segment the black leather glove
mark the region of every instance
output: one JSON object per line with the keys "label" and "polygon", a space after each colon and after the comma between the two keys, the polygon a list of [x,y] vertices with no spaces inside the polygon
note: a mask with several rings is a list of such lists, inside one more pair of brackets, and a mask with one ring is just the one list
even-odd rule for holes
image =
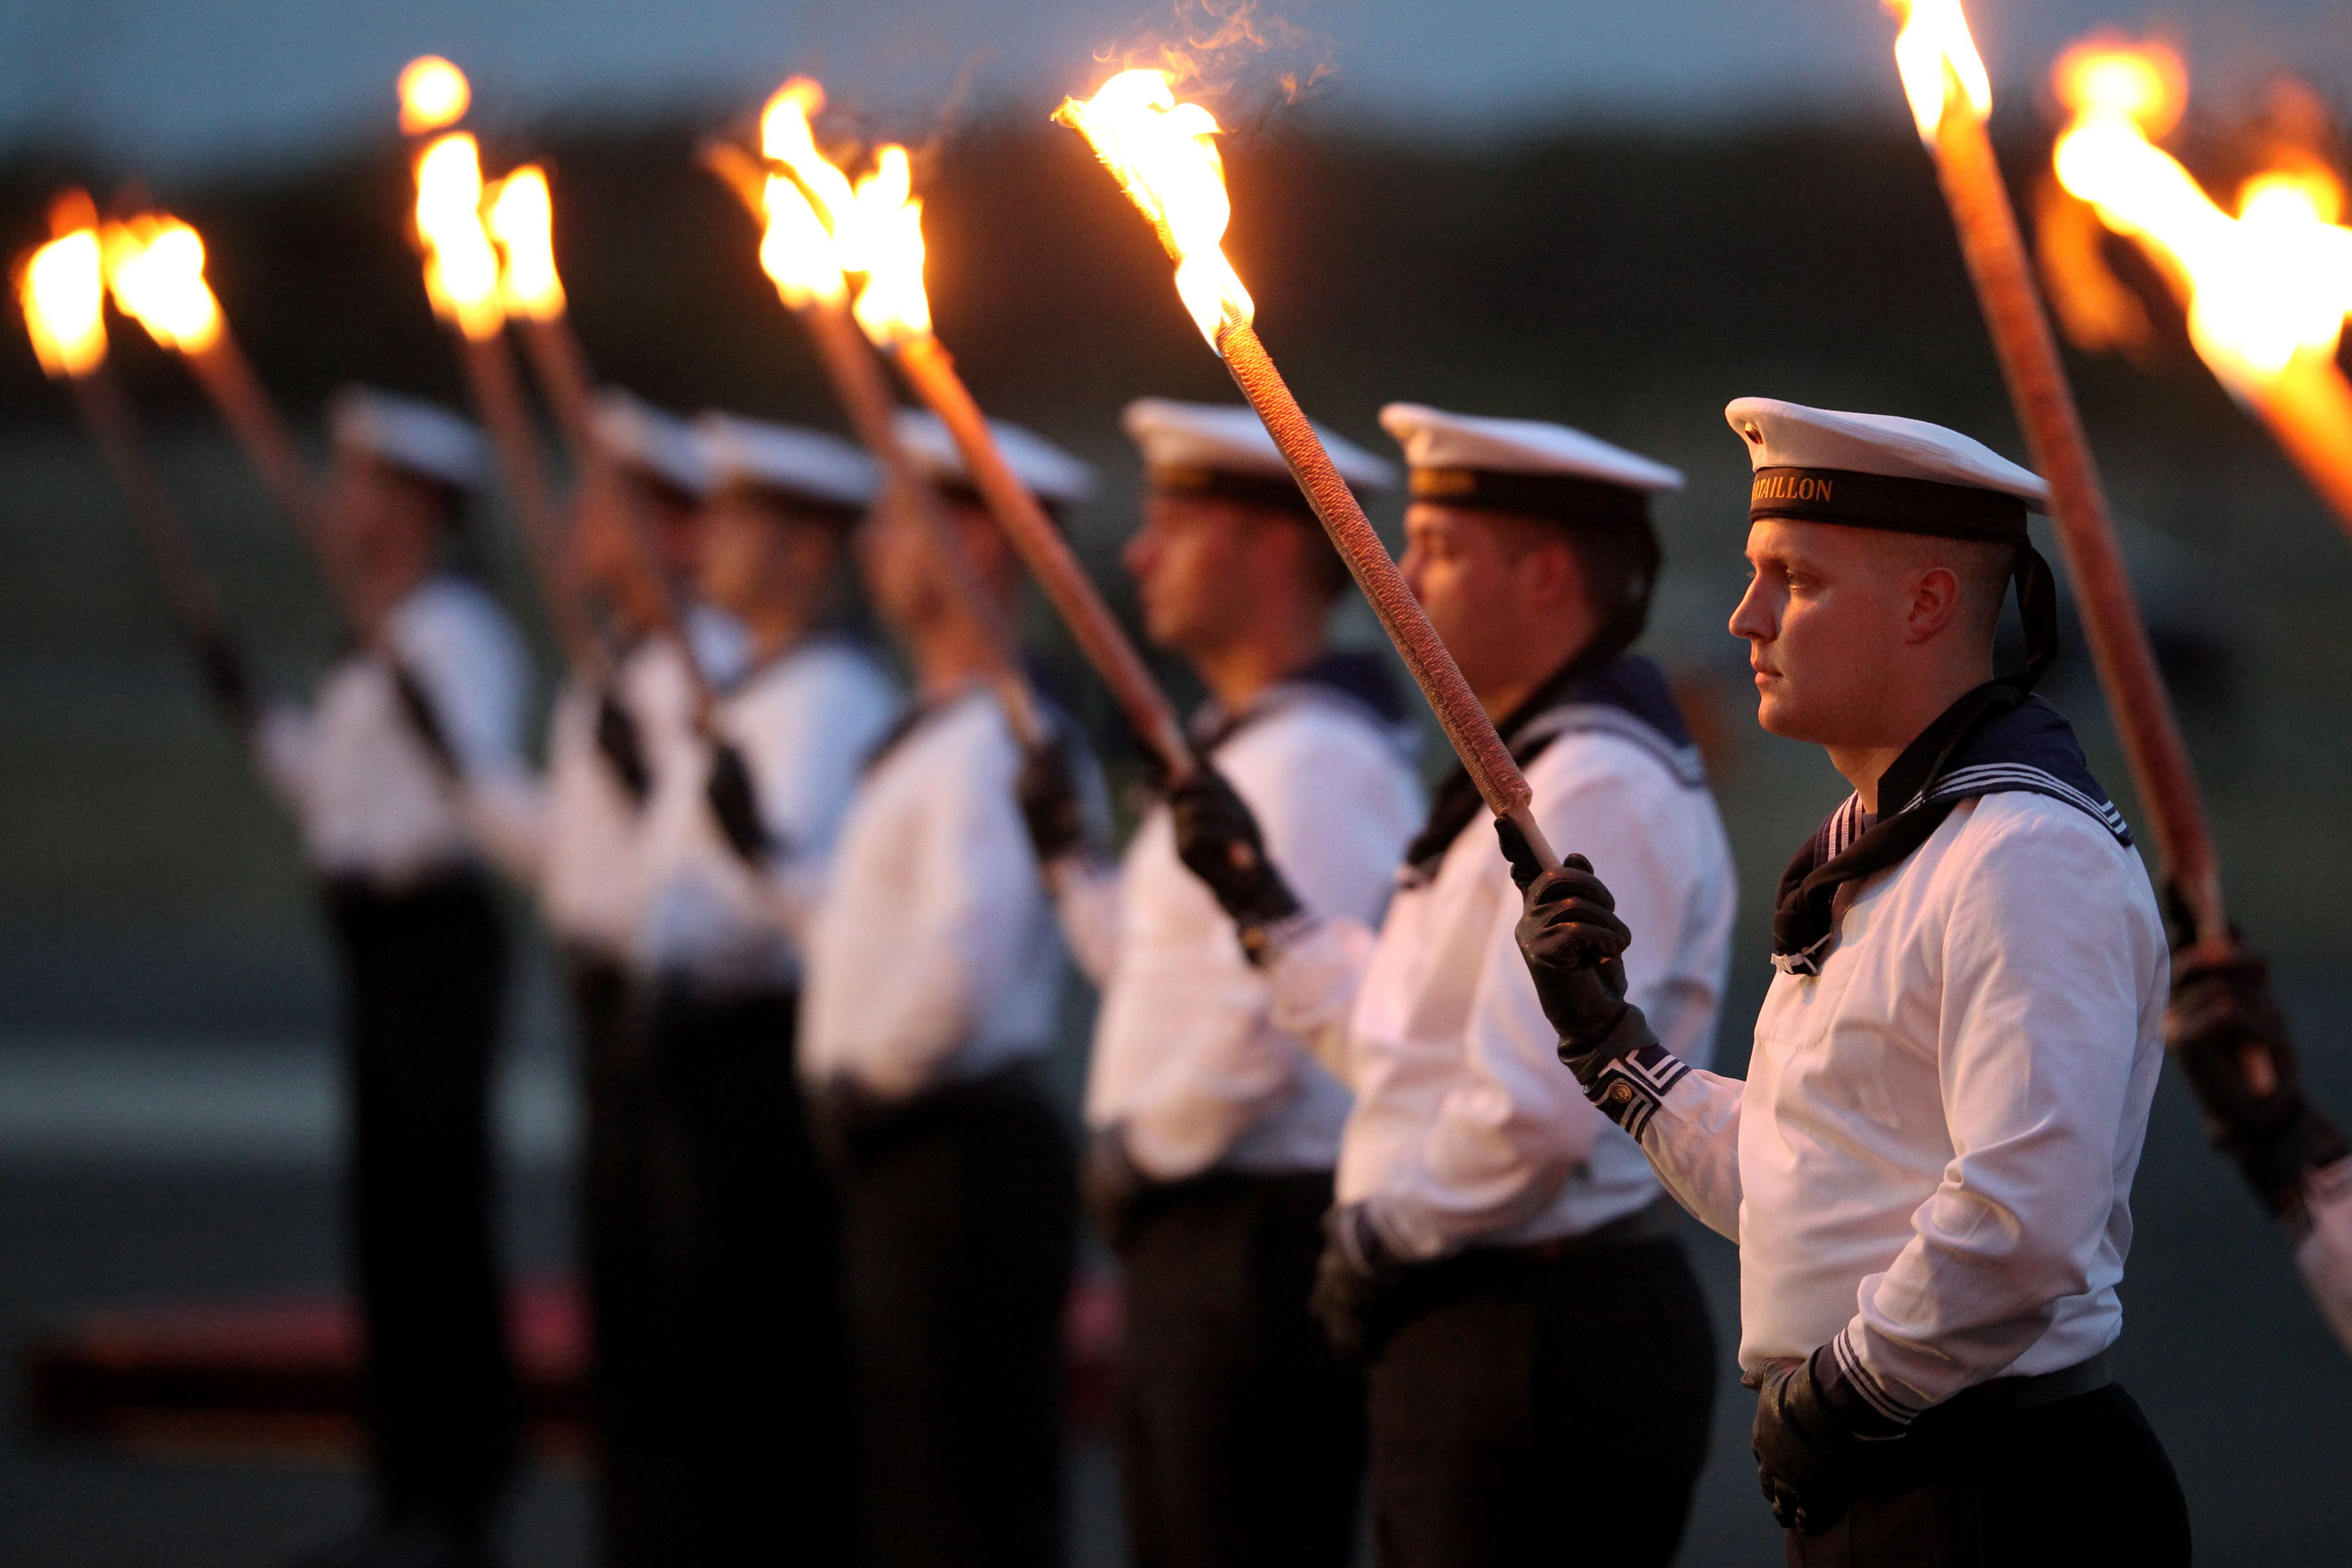
{"label": "black leather glove", "polygon": [[1244,947],[1255,960],[1262,962],[1264,931],[1303,912],[1303,907],[1265,853],[1262,834],[1251,810],[1222,775],[1204,763],[1172,785],[1169,793],[1178,857],[1209,888],[1240,929]]}
{"label": "black leather glove", "polygon": [[594,735],[596,746],[633,805],[643,807],[650,795],[652,780],[638,726],[632,715],[610,689],[599,693]]}
{"label": "black leather glove", "polygon": [[462,766],[436,709],[420,679],[404,664],[394,663],[393,675],[395,693],[403,712],[411,728],[436,765],[453,779],[462,773]]}
{"label": "black leather glove", "polygon": [[1125,1252],[1139,1235],[1155,1193],[1162,1186],[1135,1165],[1128,1151],[1122,1128],[1115,1126],[1096,1132],[1089,1141],[1081,1164],[1080,1187],[1085,1206],[1105,1241],[1116,1252]]}
{"label": "black leather glove", "polygon": [[1056,733],[1027,752],[1016,781],[1015,795],[1039,865],[1047,865],[1088,847],[1087,817],[1077,789],[1073,742],[1065,733]]}
{"label": "black leather glove", "polygon": [[[1625,1002],[1627,984],[1622,955],[1632,941],[1631,932],[1614,912],[1613,898],[1581,855],[1570,855],[1559,869],[1536,873],[1525,882],[1526,908],[1514,934],[1534,983],[1540,1005],[1559,1037],[1559,1056],[1589,1091],[1612,1063],[1658,1043],[1640,1009]],[[1498,819],[1507,854],[1517,834],[1507,821]],[[1520,861],[1514,859],[1515,880]]]}
{"label": "black leather glove", "polygon": [[1318,1261],[1308,1305],[1336,1355],[1345,1362],[1362,1362],[1376,1352],[1392,1326],[1388,1320],[1402,1267],[1380,1234],[1363,1203],[1337,1205],[1325,1217],[1326,1242]]}
{"label": "black leather glove", "polygon": [[240,647],[226,631],[216,630],[201,638],[194,648],[205,692],[240,732],[251,731],[256,715],[256,706],[249,673]]}
{"label": "black leather glove", "polygon": [[704,795],[713,818],[735,855],[755,868],[763,868],[777,845],[760,811],[756,787],[746,758],[731,742],[719,741],[713,747]]}
{"label": "black leather glove", "polygon": [[1825,1345],[1805,1359],[1777,1362],[1763,1375],[1751,1439],[1763,1493],[1782,1527],[1819,1535],[1835,1525],[1867,1483],[1871,1452],[1878,1444],[1900,1439],[1906,1428],[1870,1407],[1837,1373],[1835,1360]]}
{"label": "black leather glove", "polygon": [[2176,955],[2165,1026],[2166,1045],[2199,1099],[2208,1134],[2240,1167],[2256,1192],[2276,1215],[2300,1214],[2305,1175],[2347,1156],[2347,1143],[2339,1130],[2304,1097],[2298,1063],[2284,1014],[2270,993],[2266,961],[2242,950],[2215,958],[2189,950]]}

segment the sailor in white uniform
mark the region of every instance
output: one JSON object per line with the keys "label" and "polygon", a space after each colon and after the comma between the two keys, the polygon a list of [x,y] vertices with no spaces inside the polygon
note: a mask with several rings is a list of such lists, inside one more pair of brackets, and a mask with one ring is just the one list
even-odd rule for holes
{"label": "sailor in white uniform", "polygon": [[343,962],[345,1058],[352,1134],[350,1245],[365,1331],[375,1521],[367,1535],[319,1555],[319,1563],[470,1563],[484,1547],[518,1458],[519,1411],[491,1228],[494,1190],[488,1095],[505,979],[506,933],[479,857],[477,827],[530,793],[518,747],[531,678],[525,647],[506,614],[480,586],[446,568],[446,541],[485,468],[484,440],[469,423],[436,406],[354,386],[332,400],[330,520],[381,636],[332,668],[309,710],[280,704],[263,714],[255,736],[265,773],[297,817]]}
{"label": "sailor in white uniform", "polygon": [[[1594,1102],[1633,1135],[1678,1200],[1741,1248],[1742,1372],[1762,1392],[1753,1436],[1765,1489],[1788,1533],[1792,1563],[2187,1563],[2187,1510],[2162,1447],[2108,1368],[2132,1225],[2128,1201],[2159,1066],[2168,962],[2156,901],[2124,822],[2089,772],[2065,719],[2030,689],[2055,650],[2054,589],[2027,535],[2026,512],[2047,503],[2042,481],[1964,436],[1915,421],[1743,397],[1726,411],[1753,460],[1748,589],[1730,624],[1748,641],[1766,731],[1821,744],[1853,789],[1784,873],[1774,923],[1776,967],[1745,1084],[1705,1072],[1627,991],[1656,916],[1620,897],[1614,847],[1592,843],[1591,863],[1534,878],[1519,936],[1566,1061]],[[1993,628],[2014,578],[2030,654],[2022,674],[1993,678]]]}
{"label": "sailor in white uniform", "polygon": [[[863,1559],[873,1568],[1059,1564],[1062,1377],[1061,1327],[1077,1221],[1072,1150],[1035,1070],[1056,1029],[1066,957],[1013,792],[1024,754],[987,678],[987,643],[942,572],[924,524],[885,499],[860,533],[858,562],[876,608],[907,647],[918,704],[867,768],[850,807],[807,946],[799,1061],[841,1184],[844,1272],[860,1470]],[[909,446],[948,494],[980,587],[1009,613],[1020,590],[1020,566],[936,424],[908,416]],[[1000,429],[1006,457],[1042,500],[1057,505],[1083,494],[1088,470],[1037,437]]]}
{"label": "sailor in white uniform", "polygon": [[663,1382],[640,1395],[658,1402],[667,1490],[657,1513],[634,1521],[666,1561],[848,1563],[854,1503],[833,1195],[812,1147],[794,1063],[803,934],[862,765],[898,714],[897,690],[871,656],[834,625],[848,537],[876,488],[871,461],[835,437],[710,414],[694,426],[714,483],[699,521],[698,586],[709,603],[746,628],[749,652],[741,673],[721,686],[709,736],[691,736],[686,761],[656,770],[642,830],[645,906],[633,963],[646,998],[634,1054],[641,1068],[632,1116],[646,1131],[650,1178],[641,1202],[658,1262],[653,1337]]}
{"label": "sailor in white uniform", "polygon": [[[1298,1034],[1355,1092],[1315,1302],[1335,1340],[1368,1358],[1373,1523],[1386,1563],[1497,1565],[1570,1553],[1596,1562],[1666,1563],[1675,1553],[1703,1457],[1714,1391],[1711,1328],[1667,1203],[1634,1144],[1560,1079],[1550,1029],[1511,941],[1520,905],[1470,780],[1457,770],[1441,790],[1381,927],[1301,911],[1278,857],[1250,871],[1256,837],[1211,786],[1176,792],[1180,852],[1221,889],[1272,979],[1275,1022]],[[1700,763],[1661,670],[1626,651],[1642,631],[1660,561],[1649,497],[1681,482],[1675,471],[1567,427],[1391,404],[1381,421],[1403,446],[1412,474],[1403,574],[1529,779],[1536,815],[1554,844],[1608,846],[1625,892],[1661,932],[1637,957],[1632,982],[1681,1049],[1704,1058],[1712,1046],[1736,892],[1727,843]]]}
{"label": "sailor in white uniform", "polygon": [[688,595],[698,532],[695,515],[712,481],[707,458],[688,423],[608,387],[595,404],[596,433],[615,469],[614,485],[580,487],[572,526],[582,572],[604,609],[616,657],[603,689],[577,671],[558,697],[551,720],[539,889],[542,917],[562,952],[578,1027],[586,1116],[583,1202],[583,1265],[592,1334],[592,1380],[601,1555],[614,1568],[669,1561],[681,1517],[700,1518],[680,1407],[669,1278],[677,1248],[660,1205],[672,1187],[649,1090],[641,1023],[648,991],[635,964],[648,896],[646,840],[652,797],[663,779],[698,776],[703,762],[693,735],[694,700],[686,651],[662,633],[661,576],[687,607],[687,631],[708,679],[721,679],[741,668],[741,628]]}
{"label": "sailor in white uniform", "polygon": [[[1071,820],[1056,786],[1025,795],[1040,858],[1054,858],[1065,933],[1102,994],[1087,1092],[1088,1207],[1120,1258],[1124,1305],[1118,1440],[1129,1557],[1141,1568],[1351,1563],[1362,1467],[1362,1384],[1326,1343],[1307,1307],[1349,1094],[1299,1039],[1272,1024],[1267,980],[1249,961],[1215,895],[1178,859],[1171,811],[1153,805],[1115,871],[1054,838],[1054,825]],[[1412,730],[1382,656],[1331,649],[1328,621],[1349,577],[1262,423],[1249,408],[1145,399],[1129,405],[1124,422],[1146,465],[1144,521],[1124,550],[1151,642],[1184,656],[1211,693],[1191,727],[1196,748],[1248,805],[1291,886],[1315,912],[1377,925],[1424,805],[1411,758]],[[1345,479],[1361,492],[1391,487],[1392,467],[1327,432],[1324,444]]]}

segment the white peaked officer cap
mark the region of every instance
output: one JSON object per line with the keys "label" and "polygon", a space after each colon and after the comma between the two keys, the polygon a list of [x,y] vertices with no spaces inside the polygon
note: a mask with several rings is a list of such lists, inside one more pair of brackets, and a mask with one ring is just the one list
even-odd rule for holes
{"label": "white peaked officer cap", "polygon": [[[1122,414],[1124,428],[1142,454],[1150,488],[1166,492],[1223,496],[1307,512],[1307,503],[1281,453],[1257,415],[1245,405],[1199,404],[1144,396],[1129,404]],[[1340,477],[1358,492],[1389,489],[1397,480],[1394,466],[1318,425],[1315,428]]]}
{"label": "white peaked officer cap", "polygon": [[[1092,467],[1033,432],[1015,425],[992,419],[988,422],[998,448],[1008,466],[1039,501],[1052,507],[1083,500],[1096,487]],[[919,474],[942,487],[968,490],[975,488],[958,447],[942,422],[929,412],[902,409],[896,414],[896,433]]]}
{"label": "white peaked officer cap", "polygon": [[747,482],[831,508],[863,509],[872,501],[878,485],[877,467],[862,450],[840,437],[820,431],[784,426],[713,411],[698,416],[692,426],[716,487]]}
{"label": "white peaked officer cap", "polygon": [[2049,488],[2040,478],[1966,436],[1938,426],[1898,416],[1822,410],[1775,399],[1747,397],[1727,404],[1725,417],[1747,445],[1753,470],[1749,512],[1752,522],[1769,518],[2014,546],[2013,579],[2025,633],[2027,664],[2013,680],[2030,689],[2046,670],[2057,649],[2056,595],[2053,574],[2030,542],[2026,513],[2049,509]]}
{"label": "white peaked officer cap", "polygon": [[657,408],[617,387],[607,387],[598,392],[593,415],[595,437],[614,462],[640,471],[691,498],[700,499],[711,491],[713,474],[693,426],[682,418]]}
{"label": "white peaked officer cap", "polygon": [[441,406],[353,383],[334,394],[329,406],[331,438],[336,448],[362,454],[441,484],[467,489],[483,482],[488,468],[487,440],[476,425]]}

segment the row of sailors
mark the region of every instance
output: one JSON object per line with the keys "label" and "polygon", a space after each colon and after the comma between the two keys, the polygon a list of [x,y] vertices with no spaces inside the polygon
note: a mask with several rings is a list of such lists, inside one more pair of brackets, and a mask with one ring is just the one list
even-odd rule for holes
{"label": "row of sailors", "polygon": [[[1990,1040],[1977,1110],[1945,1103],[1933,1053],[1844,1106],[1883,1147],[1866,1159],[1808,1124],[1813,1052],[1851,1074],[1846,1017],[1901,1018],[1923,979],[1852,931],[1791,946],[1759,1039],[1747,1123],[1703,1093],[1727,963],[1734,871],[1704,771],[1661,672],[1633,654],[1660,563],[1647,500],[1679,475],[1575,430],[1394,404],[1382,415],[1412,477],[1405,575],[1526,773],[1551,841],[1600,847],[1625,949],[1614,994],[1646,1020],[1658,1076],[1584,1083],[1549,984],[1475,791],[1457,770],[1426,805],[1381,667],[1324,640],[1345,577],[1267,437],[1245,410],[1141,400],[1126,416],[1149,474],[1144,524],[1127,549],[1150,640],[1188,658],[1211,694],[1193,728],[1207,769],[1164,792],[1111,866],[1099,772],[1065,719],[1056,745],[1026,755],[986,680],[987,649],[912,520],[879,506],[864,457],[830,437],[713,415],[687,426],[615,394],[601,416],[667,572],[693,590],[686,650],[657,634],[625,506],[591,496],[576,521],[582,562],[627,638],[610,678],[559,698],[542,784],[520,760],[526,676],[518,637],[480,590],[433,569],[432,531],[482,466],[471,432],[437,410],[364,393],[338,405],[339,513],[397,588],[384,654],[346,660],[310,711],[272,710],[258,742],[324,877],[351,977],[359,1242],[383,1528],[336,1562],[370,1562],[404,1531],[474,1551],[512,1467],[515,1422],[485,1226],[483,1108],[500,947],[476,852],[532,889],[570,963],[588,1081],[587,1223],[604,1554],[614,1564],[785,1557],[915,1564],[1059,1561],[1059,1331],[1076,1219],[1076,1161],[1034,1070],[1057,1026],[1065,950],[1104,991],[1086,1101],[1085,1196],[1122,1259],[1127,1327],[1119,1437],[1130,1548],[1139,1564],[1349,1562],[1365,1462],[1384,1563],[1500,1564],[1574,1537],[1598,1562],[1669,1561],[1705,1451],[1716,1372],[1707,1314],[1675,1235],[1674,1199],[1743,1244],[1743,1367],[1754,1381],[1833,1342],[1885,1420],[1979,1384],[2066,1399],[2103,1389],[2165,978],[2152,897],[2072,742],[1980,768],[2068,852],[2005,869],[2070,908],[2095,887],[2108,920],[2040,931],[2036,963],[2132,970],[2072,1025],[2115,1071],[2088,1088],[2082,1129],[2000,1198],[2051,1247],[2037,1272],[1920,1262],[1855,1317],[1856,1280],[1902,1256],[1988,1253],[1915,1189],[1952,1150],[1949,1118],[2001,1117],[2029,1039]],[[2019,560],[2033,477],[1936,427],[1746,399],[1732,411],[1758,468],[1831,475],[1866,505],[1821,520],[1916,533],[1858,474],[1929,489],[1903,506],[1992,510]],[[2156,1559],[2186,1545],[2177,1488],[2135,1407],[2105,1397],[2102,1530],[2137,1529]],[[904,437],[945,495],[987,594],[1010,608],[1020,570],[936,424],[906,415]],[[906,647],[914,703],[835,622],[828,585],[853,552],[876,611]],[[1007,456],[1049,509],[1085,493],[1084,466],[1008,426]],[[1799,1199],[1840,1226],[1764,1237],[1752,1215]],[[1343,476],[1363,491],[1394,482],[1388,463],[1327,437]],[[1849,965],[1835,1004],[1815,997],[1822,953]],[[1998,963],[2006,937],[1990,929],[1955,964]],[[688,658],[719,695],[701,725]]]}

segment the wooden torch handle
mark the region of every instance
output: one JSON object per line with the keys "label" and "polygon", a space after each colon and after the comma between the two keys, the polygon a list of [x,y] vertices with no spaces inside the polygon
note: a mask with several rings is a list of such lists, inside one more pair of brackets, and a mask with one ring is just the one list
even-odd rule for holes
{"label": "wooden torch handle", "polygon": [[1530,811],[1531,788],[1378,536],[1250,325],[1229,321],[1220,332],[1217,345],[1234,379],[1265,425],[1326,531],[1430,703],[1445,734],[1491,812],[1516,822],[1543,867],[1559,864]]}
{"label": "wooden torch handle", "polygon": [[[634,570],[646,592],[658,630],[679,651],[690,689],[693,723],[707,739],[714,733],[716,696],[688,638],[677,589],[664,565],[651,526],[597,433],[594,416],[593,378],[583,346],[564,313],[545,318],[527,317],[520,323],[527,354],[583,481],[597,489],[620,512],[630,541]],[[578,571],[576,560],[567,552],[569,569]]]}
{"label": "wooden torch handle", "polygon": [[898,439],[889,384],[877,354],[844,303],[817,303],[800,310],[853,429],[884,472],[886,498],[916,510],[922,521],[946,590],[982,633],[990,661],[989,679],[1022,746],[1034,751],[1048,739],[1034,697],[1014,658],[1012,636],[997,606],[989,602],[954,521],[934,487],[916,470]]}
{"label": "wooden torch handle", "polygon": [[133,406],[107,366],[71,377],[77,403],[124,500],[134,527],[156,571],[182,632],[200,649],[215,645],[226,634],[222,597],[203,568],[192,537],[146,451]]}
{"label": "wooden torch handle", "polygon": [[2053,517],[2094,658],[2143,805],[2153,826],[2166,878],[2189,909],[2200,944],[2231,944],[2214,849],[2200,790],[2113,531],[2094,458],[2039,295],[2021,232],[1984,123],[1948,69],[1947,97],[1935,143],[1939,177],[2011,395],[2036,465],[2051,488]]}
{"label": "wooden torch handle", "polygon": [[1171,705],[1056,525],[1003,458],[986,419],[955,369],[952,357],[933,335],[922,332],[897,345],[894,356],[908,382],[950,433],[982,497],[1088,659],[1103,679],[1139,737],[1157,752],[1171,779],[1183,778],[1195,767],[1192,752]]}
{"label": "wooden torch handle", "polygon": [[541,458],[518,368],[503,335],[478,339],[460,333],[462,357],[473,399],[489,434],[503,482],[540,575],[558,635],[572,665],[601,684],[608,665],[587,612],[577,568],[566,545]]}

